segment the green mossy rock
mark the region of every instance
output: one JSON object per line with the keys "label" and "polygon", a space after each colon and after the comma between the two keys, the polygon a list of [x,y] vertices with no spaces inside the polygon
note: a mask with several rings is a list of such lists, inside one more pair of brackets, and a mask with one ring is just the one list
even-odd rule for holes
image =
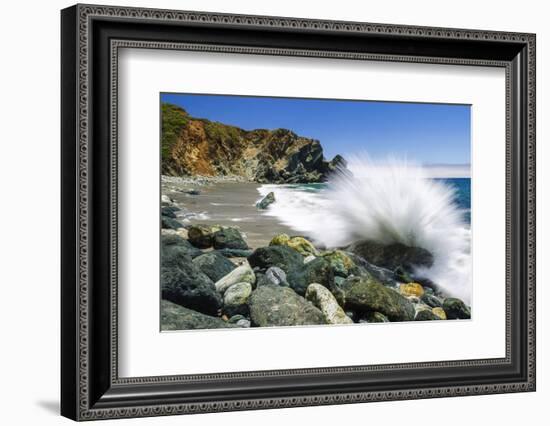
{"label": "green mossy rock", "polygon": [[317,251],[315,247],[311,242],[304,238],[299,236],[294,237],[290,237],[286,234],[279,234],[272,239],[269,245],[272,246],[280,245],[284,245],[289,247],[295,250],[303,256],[306,257],[310,255],[317,255]]}
{"label": "green mossy rock", "polygon": [[313,283],[317,283],[331,289],[334,287],[334,274],[330,263],[323,258],[319,257],[314,260],[303,265],[301,268],[297,268],[291,271],[287,275],[287,281],[290,287],[296,291],[299,295],[304,295],[308,286]]}
{"label": "green mossy rock", "polygon": [[[212,247],[213,243],[213,233],[214,231],[211,226],[207,225],[200,224],[196,224],[188,228],[188,238],[191,244],[199,248],[204,249]],[[216,231],[220,229],[218,228]]]}
{"label": "green mossy rock", "polygon": [[469,307],[461,300],[457,298],[446,298],[443,303],[442,307],[448,319],[471,319],[471,311]]}
{"label": "green mossy rock", "polygon": [[295,250],[283,245],[275,245],[256,249],[248,258],[248,262],[252,268],[258,268],[264,271],[273,266],[277,266],[287,273],[300,268],[303,264],[303,257]]}
{"label": "green mossy rock", "polygon": [[275,202],[275,197],[273,192],[269,192],[261,201],[256,204],[256,208],[264,210],[266,209],[270,206],[269,205]]}
{"label": "green mossy rock", "polygon": [[358,277],[352,276],[345,280],[343,284],[339,287],[339,292],[335,295],[344,309],[366,314],[373,311],[379,312],[387,316],[390,321],[410,321],[414,320],[415,314],[415,309],[413,304],[405,297],[401,295],[396,291],[383,285],[371,277]]}
{"label": "green mossy rock", "polygon": [[250,315],[253,326],[265,327],[282,326],[313,325],[325,324],[326,320],[322,312],[302,297],[295,293],[291,288],[271,285],[269,285],[259,287],[253,291],[249,301]]}
{"label": "green mossy rock", "polygon": [[351,258],[344,252],[340,250],[334,250],[332,251],[328,251],[321,254],[321,257],[329,263],[333,270],[336,276],[346,277],[352,274],[358,274],[360,273],[359,269]]}
{"label": "green mossy rock", "polygon": [[238,314],[243,315],[248,315],[249,311],[248,302],[250,296],[252,292],[252,284],[245,282],[234,284],[225,291],[223,299],[223,313],[230,317]]}

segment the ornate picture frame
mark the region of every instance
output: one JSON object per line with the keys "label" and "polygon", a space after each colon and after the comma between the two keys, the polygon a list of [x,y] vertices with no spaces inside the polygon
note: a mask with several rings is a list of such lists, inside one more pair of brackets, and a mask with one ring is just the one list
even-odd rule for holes
{"label": "ornate picture frame", "polygon": [[[257,409],[535,391],[535,34],[378,24],[87,5],[76,5],[61,12],[62,86],[62,133],[62,271],[61,294],[62,337],[61,414],[75,420],[85,420]],[[118,249],[117,122],[118,50],[127,47],[139,49],[188,50],[263,55],[498,67],[506,71],[506,230],[506,356],[502,358],[316,368],[146,377],[118,377],[117,269]]]}

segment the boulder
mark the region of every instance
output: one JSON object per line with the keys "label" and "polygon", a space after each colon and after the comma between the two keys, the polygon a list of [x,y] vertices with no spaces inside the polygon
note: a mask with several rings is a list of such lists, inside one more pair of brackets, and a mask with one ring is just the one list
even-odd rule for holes
{"label": "boulder", "polygon": [[179,207],[175,206],[163,206],[165,207],[161,207],[161,215],[164,216],[175,219],[177,218],[176,213],[177,212],[181,210]]}
{"label": "boulder", "polygon": [[203,273],[190,261],[188,262],[179,262],[176,266],[175,264],[167,265],[163,264],[161,268],[161,288],[162,298],[190,309],[209,315],[217,315],[222,305],[222,300],[211,279]]}
{"label": "boulder", "polygon": [[328,288],[332,289],[334,286],[334,274],[330,263],[320,256],[319,258],[305,264],[300,268],[294,269],[287,274],[287,279],[290,287],[296,291],[299,295],[304,295],[308,286],[313,283],[318,283]]}
{"label": "boulder", "polygon": [[206,315],[170,302],[162,299],[160,313],[161,330],[164,331],[183,330],[204,329],[231,328],[239,328],[239,325],[226,322],[219,318]]}
{"label": "boulder", "polygon": [[323,313],[317,308],[289,288],[285,287],[270,285],[257,287],[252,293],[249,300],[250,315],[253,326],[267,327],[280,326],[315,325],[326,323]]}
{"label": "boulder", "polygon": [[266,209],[270,206],[269,205],[275,202],[275,197],[273,192],[269,192],[261,201],[256,204],[256,208],[264,210]]}
{"label": "boulder", "polygon": [[336,276],[346,277],[352,274],[358,274],[360,272],[350,256],[349,256],[344,252],[340,250],[334,250],[332,251],[328,251],[321,254],[321,257],[329,263],[333,270]]}
{"label": "boulder", "polygon": [[344,252],[355,264],[358,268],[352,270],[352,275],[370,275],[383,284],[387,286],[393,287],[397,287],[398,283],[395,279],[394,273],[389,269],[378,266],[370,263],[361,257],[353,253],[349,252]]}
{"label": "boulder", "polygon": [[433,255],[428,251],[419,247],[410,247],[400,243],[394,243],[386,245],[372,240],[364,240],[353,243],[347,249],[347,250],[363,258],[372,264],[393,270],[400,266],[407,272],[412,272],[414,268],[420,266],[430,268],[433,264]]}
{"label": "boulder", "polygon": [[446,314],[443,308],[441,307],[434,307],[436,308],[432,308],[432,313],[439,317],[439,319],[444,320],[448,319],[447,318]]}
{"label": "boulder", "polygon": [[443,303],[442,307],[448,319],[471,319],[471,312],[469,307],[465,305],[463,301],[457,298],[446,298]]}
{"label": "boulder", "polygon": [[373,311],[379,312],[387,316],[390,321],[410,321],[414,319],[415,313],[414,305],[405,297],[400,294],[396,291],[383,285],[372,277],[364,277],[366,276],[357,277],[353,276],[346,279],[339,289],[339,293],[335,294],[340,303],[346,310],[349,309],[361,313],[367,313]]}
{"label": "boulder", "polygon": [[423,288],[420,284],[412,282],[404,284],[400,284],[399,288],[399,292],[404,296],[406,297],[413,296],[418,298],[422,297],[424,293],[424,289]]}
{"label": "boulder", "polygon": [[248,246],[238,229],[230,227],[225,227],[212,234],[212,239],[213,245],[215,249],[228,249],[247,250]]}
{"label": "boulder", "polygon": [[330,291],[325,287],[316,283],[312,283],[307,288],[305,295],[306,300],[308,300],[313,303],[313,305],[320,309],[324,316],[327,324],[351,324],[353,323],[352,319],[348,317],[344,311],[340,306]]}
{"label": "boulder", "polygon": [[252,285],[247,282],[242,282],[231,285],[225,292],[223,299],[223,312],[230,317],[238,314],[245,315],[249,313],[248,301],[252,291]]}
{"label": "boulder", "polygon": [[429,292],[425,292],[422,296],[420,300],[425,304],[431,307],[432,308],[442,307],[442,301],[437,297],[432,294],[429,294]]}
{"label": "boulder", "polygon": [[269,245],[272,246],[282,245],[287,246],[295,250],[305,257],[312,255],[316,255],[317,251],[315,247],[311,242],[304,238],[299,236],[294,237],[290,237],[286,234],[279,234],[272,239]]}
{"label": "boulder", "polygon": [[164,229],[173,229],[178,230],[176,229],[184,228],[184,226],[182,223],[175,219],[162,215],[161,218],[161,228]]}
{"label": "boulder", "polygon": [[420,309],[416,314],[414,320],[417,321],[425,321],[436,320],[440,320],[441,318],[434,313],[433,313],[431,309]]}
{"label": "boulder", "polygon": [[289,272],[300,268],[303,264],[303,257],[295,250],[283,245],[273,245],[275,246],[262,247],[257,249],[248,257],[248,261],[253,268],[258,268],[261,270],[266,270],[272,266],[276,266],[280,268],[288,274]]}
{"label": "boulder", "polygon": [[254,272],[248,264],[244,264],[240,266],[235,268],[231,272],[220,279],[215,283],[215,288],[219,293],[224,294],[227,289],[236,283],[240,283],[244,282],[254,284],[256,279]]}
{"label": "boulder", "polygon": [[216,252],[207,252],[193,259],[193,263],[205,274],[213,281],[216,282],[228,274],[234,269],[236,268],[235,264],[227,259],[227,258]]}
{"label": "boulder", "polygon": [[173,259],[174,257],[183,256],[189,256],[190,258],[194,258],[201,255],[202,251],[193,246],[186,240],[177,234],[163,234],[161,237],[161,263],[163,263]]}
{"label": "boulder", "polygon": [[219,227],[214,227],[207,225],[199,224],[189,226],[188,231],[188,238],[191,243],[195,246],[202,249],[212,247],[213,243],[213,233],[219,230]]}

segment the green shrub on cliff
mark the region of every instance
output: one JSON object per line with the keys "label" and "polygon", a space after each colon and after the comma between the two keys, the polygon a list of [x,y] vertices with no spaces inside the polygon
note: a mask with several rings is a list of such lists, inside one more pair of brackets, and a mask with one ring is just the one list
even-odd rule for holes
{"label": "green shrub on cliff", "polygon": [[163,159],[167,159],[170,158],[171,150],[177,139],[181,131],[189,122],[189,115],[185,110],[175,105],[167,103],[162,103],[162,115],[161,119],[162,123],[161,150]]}

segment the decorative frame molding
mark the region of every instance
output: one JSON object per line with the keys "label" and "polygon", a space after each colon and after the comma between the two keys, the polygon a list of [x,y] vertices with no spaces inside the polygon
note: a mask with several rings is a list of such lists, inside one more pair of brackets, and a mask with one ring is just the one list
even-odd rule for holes
{"label": "decorative frame molding", "polygon": [[[133,8],[77,5],[62,12],[62,55],[63,100],[62,159],[64,181],[62,185],[63,219],[62,244],[62,414],[77,420],[160,415],[423,398],[528,391],[535,390],[535,38],[533,34],[362,23]],[[117,372],[117,125],[117,91],[118,49],[124,47],[227,52],[226,53],[307,56],[343,59],[472,65],[506,68],[506,162],[506,228],[506,358],[492,359],[353,367],[333,367],[309,369],[119,379]],[[520,369],[515,380],[465,385],[442,385],[413,388],[399,386],[394,389],[280,395],[252,398],[184,398],[172,400],[162,397],[161,387],[187,384],[194,386],[234,379],[260,380],[270,378],[315,376],[321,380],[331,376],[419,369],[447,371],[452,368],[472,368],[481,366]],[[109,36],[107,45],[100,35],[103,28],[94,28],[95,23],[105,24],[112,33],[122,32],[115,27],[129,22],[138,23],[144,27],[159,28],[168,25],[202,29],[214,27],[235,31],[245,30],[287,32],[295,37],[310,32],[331,36],[336,34],[385,40],[401,40],[405,43],[449,43],[501,47],[500,56],[487,56],[487,52],[468,57],[428,55],[406,55],[393,52],[365,52],[284,47],[265,47],[205,42],[184,42],[167,38],[157,41]],[[103,169],[109,171],[107,181],[98,181],[90,157],[106,159],[110,159]],[[100,242],[109,254],[109,264],[97,269],[94,249]],[[108,117],[109,125],[105,132],[94,130],[100,117]],[[93,143],[100,133],[108,134],[109,146],[99,146]],[[146,388],[152,397],[141,399],[134,394],[136,387]],[[101,199],[94,190],[100,186],[109,189],[108,200]],[[96,102],[100,95],[109,101],[107,115]],[[109,277],[108,288],[93,281],[96,275]],[[94,229],[108,226],[109,237],[98,237]],[[523,321],[520,330],[522,345],[517,346],[518,317]],[[518,367],[514,350],[520,350],[525,359]],[[512,263],[512,257],[520,252],[522,263],[519,267]],[[521,299],[521,313],[511,303],[519,295]],[[108,305],[110,310],[98,311],[97,303]],[[105,210],[100,219],[94,217],[95,209]],[[106,62],[95,56],[98,50],[103,52]],[[91,342],[101,342],[101,351],[94,348]],[[512,210],[520,207],[520,217]]]}

